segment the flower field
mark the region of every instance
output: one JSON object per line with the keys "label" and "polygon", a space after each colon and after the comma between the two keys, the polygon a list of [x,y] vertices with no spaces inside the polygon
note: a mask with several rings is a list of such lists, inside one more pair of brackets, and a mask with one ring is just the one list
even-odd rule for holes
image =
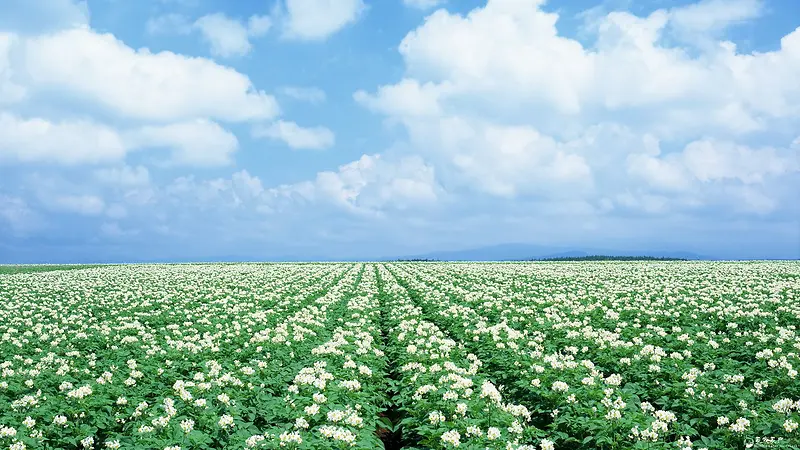
{"label": "flower field", "polygon": [[595,262],[591,263],[344,263],[133,265],[0,273],[0,449],[334,449],[338,448],[591,449],[800,449],[800,262]]}

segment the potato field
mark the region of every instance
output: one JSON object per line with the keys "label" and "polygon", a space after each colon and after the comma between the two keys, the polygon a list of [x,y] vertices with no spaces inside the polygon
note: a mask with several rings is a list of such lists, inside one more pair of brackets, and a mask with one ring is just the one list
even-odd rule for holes
{"label": "potato field", "polygon": [[16,269],[0,276],[0,448],[21,449],[464,449],[800,449],[800,262],[356,263],[116,265],[26,273]]}

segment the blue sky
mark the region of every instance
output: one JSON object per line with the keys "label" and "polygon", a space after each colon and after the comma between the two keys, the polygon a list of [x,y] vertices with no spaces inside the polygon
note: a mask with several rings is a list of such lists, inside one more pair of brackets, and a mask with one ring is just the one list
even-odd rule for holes
{"label": "blue sky", "polygon": [[800,12],[800,3],[792,0],[611,1],[565,0],[335,0],[225,1],[209,0],[7,0],[0,3],[0,262],[23,262],[378,257],[515,242],[578,248],[690,251],[722,258],[800,258]]}

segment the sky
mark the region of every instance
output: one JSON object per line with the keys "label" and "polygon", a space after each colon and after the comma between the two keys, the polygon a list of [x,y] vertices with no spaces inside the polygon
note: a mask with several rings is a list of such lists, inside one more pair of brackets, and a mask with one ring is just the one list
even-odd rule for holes
{"label": "sky", "polygon": [[512,243],[626,250],[690,251],[721,258],[799,258],[800,252],[800,2],[794,0],[548,0],[87,0],[4,0],[0,2],[0,262],[114,262],[156,260],[375,258]]}

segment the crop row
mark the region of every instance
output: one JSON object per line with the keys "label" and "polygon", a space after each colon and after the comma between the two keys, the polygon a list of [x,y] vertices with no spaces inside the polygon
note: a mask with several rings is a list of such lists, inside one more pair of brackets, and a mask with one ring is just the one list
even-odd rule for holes
{"label": "crop row", "polygon": [[800,263],[555,263],[433,264],[387,263],[159,265],[91,267],[59,271],[0,275],[0,432],[0,448],[79,449],[83,448],[188,449],[466,448],[471,449],[727,449],[800,447],[800,331]]}
{"label": "crop row", "polygon": [[[746,287],[747,294],[732,299],[725,290],[710,288],[704,303],[688,296],[698,294],[676,282],[667,288],[682,293],[672,298],[659,292],[663,288],[651,280],[646,292],[637,290],[630,279],[612,280],[617,293],[600,284],[579,283],[579,293],[570,292],[570,279],[546,280],[540,272],[535,283],[519,284],[520,270],[515,270],[513,282],[503,282],[504,272],[493,277],[482,267],[479,276],[463,267],[432,271],[423,266],[402,265],[394,268],[405,275],[402,280],[427,315],[487,362],[488,372],[507,388],[512,397],[531,408],[535,424],[549,430],[554,440],[565,448],[588,446],[595,448],[627,446],[646,448],[666,448],[694,443],[704,448],[735,448],[767,438],[775,448],[795,441],[800,384],[797,380],[798,345],[795,323],[800,323],[797,305],[783,289],[759,292]],[[547,294],[522,290],[529,286],[546,290]],[[685,285],[699,281],[686,276],[680,279]]]}

